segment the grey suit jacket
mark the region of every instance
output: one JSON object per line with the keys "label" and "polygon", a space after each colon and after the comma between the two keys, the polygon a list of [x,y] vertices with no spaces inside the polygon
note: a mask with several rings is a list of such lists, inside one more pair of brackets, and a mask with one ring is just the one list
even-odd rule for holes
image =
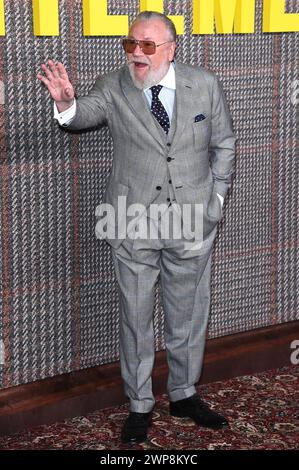
{"label": "grey suit jacket", "polygon": [[[230,115],[220,83],[213,73],[200,67],[195,67],[177,62],[175,66],[176,78],[176,129],[170,146],[166,144],[155,122],[143,92],[135,87],[126,65],[117,71],[98,78],[87,96],[78,98],[76,116],[67,128],[76,130],[91,128],[101,125],[107,125],[113,138],[113,164],[105,195],[105,201],[113,206],[116,212],[116,223],[124,226],[128,222],[125,213],[118,214],[118,196],[126,196],[127,208],[130,204],[139,203],[147,207],[156,199],[158,189],[165,179],[168,167],[176,200],[179,205],[190,203],[203,203],[203,234],[205,239],[221,217],[221,205],[216,193],[225,196],[230,185],[234,164],[235,137],[232,128]],[[116,249],[121,243],[124,237],[106,240]],[[200,119],[194,117],[201,115]]]}

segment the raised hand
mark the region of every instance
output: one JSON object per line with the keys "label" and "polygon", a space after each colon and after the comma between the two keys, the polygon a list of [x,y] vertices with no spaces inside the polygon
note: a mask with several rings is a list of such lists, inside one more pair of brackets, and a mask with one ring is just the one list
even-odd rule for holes
{"label": "raised hand", "polygon": [[48,66],[42,63],[41,67],[45,75],[38,73],[37,78],[42,82],[43,82],[48,89],[49,93],[56,103],[58,111],[61,112],[69,108],[73,104],[74,100],[74,90],[64,66],[61,62],[56,64],[51,60],[48,60]]}

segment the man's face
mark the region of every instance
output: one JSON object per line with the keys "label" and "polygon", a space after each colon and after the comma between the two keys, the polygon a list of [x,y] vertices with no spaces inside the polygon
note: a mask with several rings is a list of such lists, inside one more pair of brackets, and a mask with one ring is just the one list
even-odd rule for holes
{"label": "man's face", "polygon": [[[173,59],[175,50],[175,42],[172,41],[157,47],[154,55],[145,55],[138,45],[133,53],[127,53],[130,73],[135,85],[139,88],[143,89],[157,84],[166,74],[169,68],[170,63]],[[167,41],[170,41],[170,33],[163,21],[156,19],[148,20],[138,21],[131,27],[128,38],[139,40],[149,40],[153,41],[157,44],[161,44]]]}

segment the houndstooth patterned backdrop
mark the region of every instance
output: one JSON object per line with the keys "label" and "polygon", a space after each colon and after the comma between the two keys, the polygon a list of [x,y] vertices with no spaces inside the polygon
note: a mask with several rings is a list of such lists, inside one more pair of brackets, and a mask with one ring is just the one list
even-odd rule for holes
{"label": "houndstooth patterned backdrop", "polygon": [[[111,164],[112,143],[107,130],[88,133],[70,134],[61,130],[53,120],[51,100],[36,76],[40,64],[50,58],[63,61],[79,96],[89,91],[97,75],[116,69],[125,62],[119,37],[87,38],[82,35],[82,0],[60,0],[60,37],[33,37],[31,0],[5,0],[6,36],[0,39],[0,208],[1,218],[0,253],[0,302],[1,324],[0,339],[2,358],[0,384],[3,388],[91,366],[118,360],[118,316],[117,289],[109,246],[94,237],[94,207],[101,202]],[[185,14],[185,35],[179,38],[178,61],[202,65],[216,72],[224,85],[238,138],[236,171],[233,186],[226,201],[223,219],[220,224],[213,259],[212,306],[208,336],[216,337],[298,319],[298,230],[298,105],[294,99],[294,83],[298,78],[298,33],[262,34],[262,0],[257,0],[256,34],[192,36],[192,1],[164,1],[166,14]],[[129,14],[130,20],[139,12],[139,1],[109,0],[109,14]],[[155,310],[155,334],[157,350],[163,349],[163,314],[157,285],[157,300]],[[286,1],[286,12],[299,13],[299,0]]]}

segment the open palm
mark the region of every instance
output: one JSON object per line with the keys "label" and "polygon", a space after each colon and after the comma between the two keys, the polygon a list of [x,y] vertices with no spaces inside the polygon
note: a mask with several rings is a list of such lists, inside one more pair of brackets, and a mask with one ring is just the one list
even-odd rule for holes
{"label": "open palm", "polygon": [[61,62],[56,64],[51,60],[48,60],[48,66],[42,63],[41,67],[44,73],[44,75],[40,73],[37,74],[37,78],[44,83],[48,90],[51,96],[57,104],[61,111],[62,109],[68,107],[72,104],[74,97],[74,90],[64,66]]}

